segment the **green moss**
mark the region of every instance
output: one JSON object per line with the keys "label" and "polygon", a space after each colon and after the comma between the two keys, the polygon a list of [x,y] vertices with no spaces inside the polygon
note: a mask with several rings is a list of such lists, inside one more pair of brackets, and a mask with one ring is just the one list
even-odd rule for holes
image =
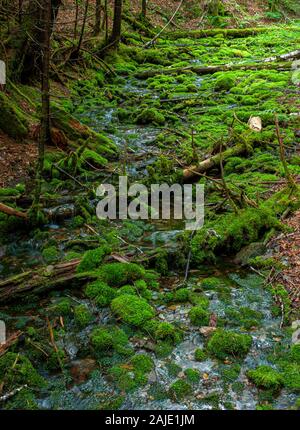
{"label": "green moss", "polygon": [[235,86],[235,80],[230,75],[229,77],[227,72],[226,74],[218,76],[215,82],[214,89],[215,87],[215,91],[228,91]]}
{"label": "green moss", "polygon": [[151,319],[155,314],[154,310],[144,299],[130,295],[126,294],[118,297],[113,300],[111,304],[111,308],[113,312],[125,322],[134,326],[143,326],[147,320]]}
{"label": "green moss", "polygon": [[177,290],[176,290],[174,294],[174,301],[176,302],[180,302],[182,303],[187,302],[189,301],[189,297],[190,293],[188,289],[186,288],[181,288]]}
{"label": "green moss", "polygon": [[11,353],[13,352],[8,352],[0,358],[0,379],[4,384],[4,389],[8,392],[12,390],[17,386],[28,385],[26,386],[30,387],[42,388],[45,384],[45,380],[40,376],[31,363],[27,357],[21,354]]}
{"label": "green moss", "polygon": [[130,363],[134,368],[137,371],[139,371],[143,373],[149,373],[152,369],[154,366],[153,359],[152,361],[151,357],[145,354],[136,354],[131,358]]}
{"label": "green moss", "polygon": [[45,262],[48,264],[56,262],[59,258],[60,254],[59,250],[54,246],[52,246],[45,248],[42,252],[42,256]]}
{"label": "green moss", "polygon": [[10,400],[8,400],[5,404],[5,410],[38,410],[39,408],[36,398],[33,391],[29,388],[25,388],[18,393]]}
{"label": "green moss", "polygon": [[193,325],[202,326],[207,326],[209,323],[210,318],[210,314],[209,311],[200,306],[195,306],[190,310],[189,315],[190,320]]}
{"label": "green moss", "polygon": [[90,342],[93,348],[97,353],[104,354],[113,351],[119,352],[118,353],[127,355],[128,351],[126,347],[128,344],[128,338],[125,332],[117,327],[108,327],[110,328],[103,327],[95,328],[92,332],[90,338]]}
{"label": "green moss", "polygon": [[199,370],[195,369],[193,369],[189,368],[184,371],[184,373],[188,382],[192,383],[196,383],[199,382],[200,378],[200,374]]}
{"label": "green moss", "polygon": [[100,307],[104,307],[109,306],[112,301],[116,296],[118,292],[113,288],[108,286],[105,282],[98,280],[97,280],[89,284],[88,285],[85,290],[85,293],[87,297],[94,300],[96,304]]}
{"label": "green moss", "polygon": [[182,370],[182,368],[173,361],[167,361],[166,366],[167,369],[170,376],[172,377],[176,377]]}
{"label": "green moss", "polygon": [[111,248],[106,245],[104,245],[100,247],[93,250],[90,250],[86,251],[80,263],[77,268],[77,273],[80,273],[94,270],[95,269],[99,268],[105,256],[109,254],[111,252]]}
{"label": "green moss", "polygon": [[220,372],[224,381],[230,383],[234,383],[232,382],[236,381],[240,374],[241,368],[242,367],[238,364],[235,364],[231,365],[227,365],[223,366],[220,370]]}
{"label": "green moss", "polygon": [[239,334],[229,331],[218,329],[212,336],[209,341],[207,345],[207,349],[210,354],[219,359],[222,360],[226,359],[227,357],[240,358],[244,358],[249,351],[252,343],[252,339],[251,336],[243,334]]}
{"label": "green moss", "polygon": [[247,330],[253,327],[258,327],[261,325],[261,321],[263,317],[262,313],[251,309],[246,307],[242,307],[237,310],[233,306],[226,309],[225,315],[229,320],[231,325],[234,325],[243,327]]}
{"label": "green moss", "polygon": [[169,396],[172,400],[177,401],[183,400],[186,396],[188,396],[192,394],[192,389],[191,385],[187,382],[181,379],[179,379],[173,383],[170,387],[168,392]]}
{"label": "green moss", "polygon": [[74,229],[82,227],[84,225],[85,221],[83,217],[79,215],[76,216],[72,219],[71,224],[72,228],[74,228]]}
{"label": "green moss", "polygon": [[67,298],[63,298],[58,301],[58,302],[51,306],[49,308],[50,313],[57,316],[69,316],[72,312],[72,308],[70,299]]}
{"label": "green moss", "polygon": [[201,287],[206,290],[207,288],[208,290],[213,289],[213,290],[223,285],[223,282],[218,278],[214,277],[210,277],[205,279],[201,282]]}
{"label": "green moss", "polygon": [[181,334],[180,330],[175,327],[175,326],[168,322],[161,322],[156,327],[154,335],[155,339],[169,342],[170,344],[174,344],[178,343],[181,339]]}
{"label": "green moss", "polygon": [[206,360],[207,356],[207,355],[203,349],[199,348],[197,348],[194,353],[194,356],[195,360],[201,362]]}
{"label": "green moss", "polygon": [[300,365],[300,344],[295,344],[291,346],[290,355],[290,360]]}
{"label": "green moss", "polygon": [[152,123],[158,125],[162,125],[165,123],[165,119],[164,115],[154,108],[147,108],[143,110],[142,110],[140,114],[138,115],[136,120],[138,124],[150,124]]}
{"label": "green moss", "polygon": [[4,92],[0,92],[0,129],[10,136],[16,139],[20,139],[26,137],[28,133],[29,129],[28,122],[25,116],[22,112],[13,101],[6,96]]}
{"label": "green moss", "polygon": [[47,356],[46,366],[48,370],[53,371],[57,370],[61,370],[61,365],[63,365],[65,363],[66,359],[66,355],[64,351],[65,350],[59,349],[56,351],[52,350],[48,357]]}
{"label": "green moss", "polygon": [[281,374],[273,368],[269,366],[262,365],[253,370],[249,370],[247,373],[248,378],[259,388],[267,389],[278,390],[282,387],[283,383],[283,378]]}
{"label": "green moss", "polygon": [[286,363],[281,366],[282,368],[282,373],[283,377],[284,385],[287,389],[293,392],[299,393],[300,391],[300,365],[295,363]]}
{"label": "green moss", "polygon": [[102,266],[99,272],[99,275],[104,282],[113,287],[120,287],[122,286],[143,278],[145,275],[145,269],[141,266],[134,263],[112,263]]}
{"label": "green moss", "polygon": [[84,327],[89,324],[92,320],[93,317],[86,305],[82,304],[83,305],[79,305],[74,308],[74,314],[75,320],[78,325],[82,327]]}

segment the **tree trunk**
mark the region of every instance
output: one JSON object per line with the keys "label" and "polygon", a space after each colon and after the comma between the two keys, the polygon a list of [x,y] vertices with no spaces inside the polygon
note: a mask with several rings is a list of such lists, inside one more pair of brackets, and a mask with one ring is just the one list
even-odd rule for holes
{"label": "tree trunk", "polygon": [[143,19],[145,19],[147,14],[147,0],[142,0],[142,6],[141,15]]}
{"label": "tree trunk", "polygon": [[[27,83],[32,80],[39,79],[42,69],[42,60],[40,42],[44,39],[43,31],[44,27],[43,18],[44,13],[43,9],[44,1],[34,0],[29,2],[27,8],[23,11],[22,20],[15,37],[12,41],[14,50],[14,57],[10,67],[12,79],[23,83]],[[57,16],[62,0],[50,0],[50,37],[53,30],[53,26]]]}
{"label": "tree trunk", "polygon": [[121,35],[122,12],[122,0],[115,0],[114,5],[114,10],[113,27],[109,42],[111,46],[117,47],[119,43]]}
{"label": "tree trunk", "polygon": [[88,11],[89,4],[89,0],[86,0],[83,21],[80,35],[77,47],[76,49],[71,56],[71,58],[76,59],[78,58],[82,44],[86,23]]}
{"label": "tree trunk", "polygon": [[50,58],[50,48],[51,26],[52,26],[51,17],[52,12],[51,5],[51,0],[43,0],[41,3],[43,12],[42,21],[43,26],[41,30],[43,35],[41,44],[42,70],[42,83],[41,87],[42,95],[41,120],[40,133],[38,147],[38,159],[36,175],[35,193],[32,208],[32,214],[34,221],[38,221],[40,210],[40,199],[42,178],[42,174],[44,167],[44,158],[45,146],[50,143],[51,139],[50,128],[50,93],[49,80]]}
{"label": "tree trunk", "polygon": [[101,26],[101,15],[102,1],[100,0],[96,0],[95,20],[94,35],[94,36],[98,36],[100,34]]}
{"label": "tree trunk", "polygon": [[79,7],[78,0],[75,0],[75,15],[74,32],[74,39],[78,38],[77,37],[77,31],[78,21],[79,11]]}

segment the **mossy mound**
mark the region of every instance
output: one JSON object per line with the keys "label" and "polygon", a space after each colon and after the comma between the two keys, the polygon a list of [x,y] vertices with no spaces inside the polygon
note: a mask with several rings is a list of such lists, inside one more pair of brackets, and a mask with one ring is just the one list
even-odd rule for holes
{"label": "mossy mound", "polygon": [[206,360],[207,356],[206,352],[202,349],[201,348],[197,348],[194,353],[194,357],[196,361],[201,362]]}
{"label": "mossy mound", "polygon": [[188,382],[193,384],[199,382],[200,378],[200,371],[196,369],[193,369],[189,368],[184,371],[184,373]]}
{"label": "mossy mound", "polygon": [[92,250],[90,250],[86,251],[80,263],[77,268],[77,273],[80,273],[94,270],[100,267],[100,266],[103,261],[104,257],[110,253],[111,252],[111,248],[109,246],[105,245]]}
{"label": "mossy mound", "polygon": [[92,321],[93,317],[86,305],[82,304],[83,305],[79,305],[74,308],[74,317],[76,322],[79,326],[84,327],[90,323]]}
{"label": "mossy mound", "polygon": [[0,129],[12,138],[19,139],[26,137],[29,131],[29,127],[28,122],[25,116],[22,111],[18,108],[14,102],[10,99],[2,92],[0,92]]}
{"label": "mossy mound", "polygon": [[100,278],[109,285],[113,287],[120,287],[135,281],[143,278],[146,272],[144,268],[134,263],[112,263],[104,265],[100,268],[99,274]]}
{"label": "mossy mound", "polygon": [[154,108],[147,108],[143,110],[142,110],[140,114],[137,116],[136,123],[144,125],[149,124],[162,125],[166,122],[164,115]]}
{"label": "mossy mound", "polygon": [[100,280],[97,280],[93,282],[89,284],[88,284],[85,290],[85,293],[87,297],[95,301],[96,304],[100,307],[104,307],[109,306],[111,302],[116,296],[118,292],[114,288],[110,287],[104,282]]}
{"label": "mossy mound", "polygon": [[121,354],[125,353],[126,356],[128,352],[127,346],[128,344],[128,338],[125,332],[117,327],[100,327],[94,329],[91,334],[90,341],[91,345],[95,352],[103,355],[113,351],[115,351]]}
{"label": "mossy mound", "polygon": [[271,389],[276,391],[280,389],[283,385],[283,376],[276,370],[269,366],[262,365],[253,370],[249,370],[247,373],[249,380],[253,382],[257,387],[264,389]]}
{"label": "mossy mound", "polygon": [[174,326],[173,324],[166,322],[161,322],[160,324],[159,322],[154,332],[154,336],[156,340],[162,340],[170,343],[171,344],[175,344],[179,342],[181,340],[182,336],[181,331]]}
{"label": "mossy mound", "polygon": [[202,307],[203,306],[195,306],[190,310],[189,315],[190,320],[193,325],[200,326],[206,326],[209,324],[210,316],[210,312]]}
{"label": "mossy mound", "polygon": [[154,317],[155,313],[153,308],[148,304],[146,300],[132,295],[125,294],[116,298],[112,301],[111,306],[112,312],[122,319],[125,322],[131,325],[139,327],[144,326],[145,322]]}
{"label": "mossy mound", "polygon": [[39,388],[44,387],[46,383],[44,379],[40,376],[27,357],[21,354],[17,354],[12,352],[8,352],[0,358],[0,379],[4,384],[4,389],[7,391],[11,391],[17,386],[27,385],[29,387],[35,388]]}
{"label": "mossy mound", "polygon": [[219,328],[212,336],[209,341],[207,345],[207,349],[210,354],[218,359],[223,360],[229,357],[234,358],[244,358],[249,351],[252,343],[252,337],[248,335],[242,334],[238,334],[231,331],[226,331]]}
{"label": "mossy mound", "polygon": [[170,398],[175,401],[179,401],[192,394],[192,388],[190,384],[184,380],[180,379],[179,379],[173,383],[169,388],[169,389],[168,393]]}

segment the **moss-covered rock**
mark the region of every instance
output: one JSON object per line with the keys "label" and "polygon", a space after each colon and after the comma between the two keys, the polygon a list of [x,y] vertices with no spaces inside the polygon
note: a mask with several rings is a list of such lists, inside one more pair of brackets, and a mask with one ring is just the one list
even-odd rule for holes
{"label": "moss-covered rock", "polygon": [[45,262],[46,263],[48,264],[56,262],[59,258],[60,254],[59,250],[54,246],[49,246],[51,247],[44,248],[44,249],[42,252],[42,256]]}
{"label": "moss-covered rock", "polygon": [[200,371],[196,369],[193,369],[189,368],[185,370],[184,373],[188,382],[192,383],[196,383],[199,382],[200,378]]}
{"label": "moss-covered rock", "polygon": [[20,139],[26,137],[29,131],[28,126],[28,122],[25,116],[22,112],[13,101],[6,96],[3,92],[0,92],[0,129],[10,136],[16,139]]}
{"label": "moss-covered rock", "polygon": [[124,294],[114,299],[111,304],[111,308],[113,312],[125,322],[134,326],[141,326],[155,315],[154,309],[148,304],[146,300],[132,295]]}
{"label": "moss-covered rock", "polygon": [[17,354],[12,352],[8,352],[0,358],[0,379],[4,384],[4,389],[8,392],[12,390],[18,386],[26,385],[29,387],[42,388],[45,384],[45,380],[40,376],[27,357],[21,354]]}
{"label": "moss-covered rock", "polygon": [[248,370],[247,375],[250,380],[258,387],[264,389],[271,389],[276,391],[280,389],[283,385],[283,376],[276,370],[269,366],[262,365],[253,370]]}
{"label": "moss-covered rock", "polygon": [[172,343],[170,344],[175,344],[179,342],[181,339],[181,331],[178,329],[172,324],[168,322],[162,322],[157,325],[157,326],[154,333],[155,339],[159,340],[163,340]]}
{"label": "moss-covered rock", "polygon": [[92,320],[93,317],[86,305],[82,304],[83,305],[79,305],[74,308],[74,314],[75,320],[78,325],[82,327],[84,327],[89,324]]}
{"label": "moss-covered rock", "polygon": [[100,307],[104,307],[109,306],[113,299],[117,296],[118,292],[114,288],[110,287],[104,282],[100,280],[96,280],[88,285],[85,290],[85,293],[87,297],[94,300],[96,304]]}
{"label": "moss-covered rock", "polygon": [[110,263],[102,266],[100,272],[99,270],[99,275],[104,282],[113,287],[120,287],[133,282],[139,279],[142,279],[145,275],[145,269],[141,266],[137,264],[133,263]]}
{"label": "moss-covered rock", "polygon": [[80,263],[77,268],[77,273],[80,273],[94,270],[100,267],[100,266],[103,261],[104,257],[110,253],[111,252],[111,248],[107,245],[103,245],[103,246],[97,248],[93,250],[90,250],[86,251]]}
{"label": "moss-covered rock", "polygon": [[252,343],[252,337],[248,335],[243,334],[239,334],[229,331],[218,329],[212,336],[209,341],[207,345],[207,349],[210,354],[218,359],[223,360],[229,357],[234,358],[244,358],[249,351]]}
{"label": "moss-covered rock", "polygon": [[202,326],[206,326],[209,324],[210,316],[210,315],[209,311],[205,309],[201,306],[195,306],[190,310],[189,315],[190,320],[193,325]]}
{"label": "moss-covered rock", "polygon": [[207,355],[203,349],[199,348],[197,348],[194,353],[194,356],[195,360],[201,362],[206,360],[207,356]]}
{"label": "moss-covered rock", "polygon": [[128,343],[128,338],[125,332],[121,329],[117,327],[100,327],[94,329],[91,334],[90,338],[90,342],[92,347],[96,353],[104,354],[113,351],[123,354],[127,355],[128,351],[127,347]]}
{"label": "moss-covered rock", "polygon": [[233,88],[235,84],[235,80],[230,76],[227,75],[229,74],[225,74],[218,76],[218,77],[215,82],[215,86],[214,87],[216,91],[228,91],[232,88]]}
{"label": "moss-covered rock", "polygon": [[192,391],[192,388],[190,384],[184,380],[180,379],[179,379],[173,383],[169,388],[168,394],[172,400],[177,401],[183,400],[186,396],[191,395]]}
{"label": "moss-covered rock", "polygon": [[138,115],[136,120],[138,124],[150,124],[152,123],[158,125],[162,125],[165,123],[165,119],[164,115],[154,108],[147,108],[143,110],[142,110],[140,114]]}

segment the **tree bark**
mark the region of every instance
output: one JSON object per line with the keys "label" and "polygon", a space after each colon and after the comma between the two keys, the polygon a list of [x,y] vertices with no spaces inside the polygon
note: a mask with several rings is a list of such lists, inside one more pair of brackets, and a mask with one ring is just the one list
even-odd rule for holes
{"label": "tree bark", "polygon": [[242,155],[248,151],[244,145],[237,145],[227,149],[223,152],[215,155],[199,163],[198,165],[190,166],[183,170],[183,178],[184,182],[188,182],[200,176],[208,171],[214,167],[219,167],[221,159],[224,163],[230,157]]}
{"label": "tree bark", "polygon": [[101,15],[102,1],[100,0],[96,0],[95,20],[94,35],[94,36],[98,36],[100,34],[101,26]]}
{"label": "tree bark", "polygon": [[115,0],[114,3],[114,11],[113,26],[112,33],[109,40],[109,44],[112,46],[117,47],[119,43],[121,35],[122,14],[122,0]]}
{"label": "tree bark", "polygon": [[142,6],[141,15],[143,19],[145,19],[147,14],[147,0],[142,0]]}
{"label": "tree bark", "polygon": [[77,47],[76,49],[71,56],[71,58],[76,59],[78,58],[82,43],[83,40],[86,23],[88,11],[89,4],[89,0],[86,0],[83,21],[80,35]]}
{"label": "tree bark", "polygon": [[44,167],[44,160],[45,146],[51,143],[50,122],[50,91],[49,80],[50,58],[50,42],[52,21],[51,17],[52,11],[51,4],[51,0],[43,0],[41,3],[43,10],[43,15],[42,19],[43,27],[42,31],[43,35],[41,47],[42,47],[41,53],[42,61],[42,83],[41,87],[42,95],[41,120],[40,133],[38,145],[38,158],[36,174],[35,194],[32,209],[32,214],[35,221],[38,221],[40,208],[40,198],[41,192],[42,174]]}

